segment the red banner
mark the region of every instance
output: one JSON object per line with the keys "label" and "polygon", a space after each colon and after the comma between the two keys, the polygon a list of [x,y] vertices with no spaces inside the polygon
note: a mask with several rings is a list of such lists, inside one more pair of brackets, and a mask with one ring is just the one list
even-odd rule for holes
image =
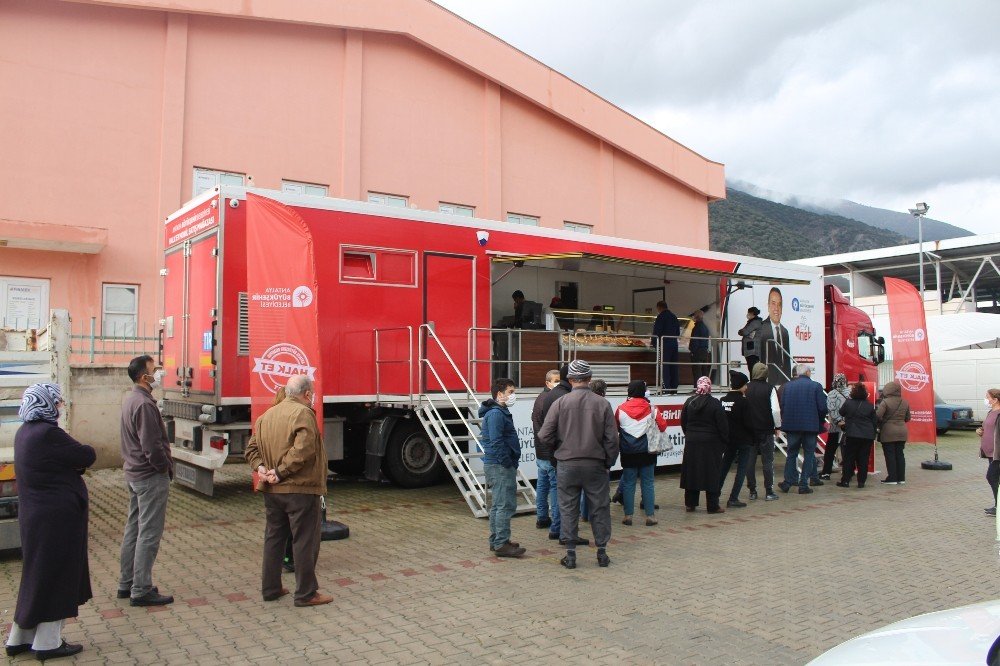
{"label": "red banner", "polygon": [[323,429],[321,365],[317,310],[318,297],[312,237],[307,225],[297,213],[287,206],[261,196],[247,193],[247,278],[249,317],[252,418],[254,422],[272,403],[276,392],[293,376],[304,374],[314,380],[314,407],[317,411],[320,433]]}
{"label": "red banner", "polygon": [[910,405],[909,441],[936,443],[936,434],[933,383],[931,373],[930,355],[926,332],[925,314],[921,298],[916,289],[908,282],[898,279],[886,277],[885,281],[888,303],[893,354],[894,380],[901,385],[902,396]]}

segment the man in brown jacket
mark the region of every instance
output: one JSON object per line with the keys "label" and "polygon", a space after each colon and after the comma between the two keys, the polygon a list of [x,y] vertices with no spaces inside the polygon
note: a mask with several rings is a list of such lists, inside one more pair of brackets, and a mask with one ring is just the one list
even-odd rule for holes
{"label": "man in brown jacket", "polygon": [[286,399],[268,410],[256,422],[253,433],[245,452],[245,459],[261,477],[260,490],[265,493],[266,521],[262,571],[262,593],[264,601],[272,601],[290,593],[281,586],[281,567],[286,541],[291,535],[295,566],[296,588],[294,595],[294,606],[312,606],[330,603],[334,597],[319,593],[315,569],[320,547],[321,525],[320,497],[326,493],[326,461],[314,411],[311,406],[314,398],[313,383],[308,377],[300,375],[290,379],[286,386]]}

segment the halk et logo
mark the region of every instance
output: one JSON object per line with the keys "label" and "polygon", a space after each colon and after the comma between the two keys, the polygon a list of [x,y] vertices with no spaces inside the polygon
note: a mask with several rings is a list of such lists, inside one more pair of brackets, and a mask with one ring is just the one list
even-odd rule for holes
{"label": "halk et logo", "polygon": [[795,328],[794,333],[797,339],[804,341],[810,340],[812,336],[811,330],[808,324],[807,318],[803,316],[799,324]]}
{"label": "halk et logo", "polygon": [[800,302],[798,298],[797,297],[792,299],[791,303],[793,311],[797,311],[796,312],[800,311]]}
{"label": "halk et logo", "polygon": [[914,332],[914,339],[919,342],[924,340],[926,336],[924,329],[918,327]]}
{"label": "halk et logo", "polygon": [[293,292],[292,299],[292,308],[300,308],[307,307],[313,303],[313,291],[307,286],[298,286]]}
{"label": "halk et logo", "polygon": [[316,368],[310,365],[306,354],[298,347],[289,343],[278,343],[267,349],[262,356],[254,358],[255,364],[252,371],[258,375],[263,385],[272,393],[276,393],[278,389],[286,384],[289,378],[299,375],[306,375],[311,379],[315,379]]}
{"label": "halk et logo", "polygon": [[926,331],[922,328],[917,328],[915,329],[906,329],[893,333],[892,338],[894,342],[923,342],[926,338]]}
{"label": "halk et logo", "polygon": [[910,361],[903,364],[899,370],[895,373],[895,377],[899,382],[902,388],[908,391],[915,392],[920,390],[926,386],[931,378],[922,364],[914,361]]}

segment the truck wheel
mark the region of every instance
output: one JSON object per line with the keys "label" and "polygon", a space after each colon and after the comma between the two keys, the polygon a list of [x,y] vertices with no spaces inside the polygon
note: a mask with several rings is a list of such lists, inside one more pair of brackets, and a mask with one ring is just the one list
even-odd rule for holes
{"label": "truck wheel", "polygon": [[416,422],[402,421],[394,429],[389,441],[383,463],[383,470],[394,483],[405,488],[414,488],[430,486],[440,481],[446,472],[443,462],[439,458],[433,444],[421,425]]}

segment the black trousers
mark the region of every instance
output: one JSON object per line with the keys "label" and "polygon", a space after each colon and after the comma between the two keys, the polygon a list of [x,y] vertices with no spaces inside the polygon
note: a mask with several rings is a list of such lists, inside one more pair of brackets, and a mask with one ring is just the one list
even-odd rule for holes
{"label": "black trousers", "polygon": [[690,352],[691,356],[693,380],[691,384],[696,385],[699,378],[703,376],[711,377],[711,371],[712,367],[710,363],[711,359],[710,353],[708,349],[697,349]]}
{"label": "black trousers", "polygon": [[905,441],[898,441],[894,442],[883,442],[882,446],[886,464],[886,481],[896,482],[905,481],[905,457],[904,453]]}
{"label": "black trousers", "polygon": [[1000,461],[995,460],[990,462],[986,475],[986,478],[991,487],[994,501],[994,506],[996,506],[998,487],[1000,487]]}
{"label": "black trousers", "polygon": [[865,484],[868,473],[868,465],[874,440],[862,438],[858,438],[847,436],[843,451],[842,482],[847,483],[852,479],[856,466],[859,488]]}
{"label": "black trousers", "polygon": [[746,374],[752,377],[752,372],[755,365],[760,362],[760,357],[755,355],[745,356],[745,360],[747,365],[747,369]]}
{"label": "black trousers", "polygon": [[835,457],[836,450],[841,444],[843,436],[843,432],[831,433],[827,435],[827,443],[823,459],[823,466],[820,475],[828,475],[832,474],[832,468]]}

